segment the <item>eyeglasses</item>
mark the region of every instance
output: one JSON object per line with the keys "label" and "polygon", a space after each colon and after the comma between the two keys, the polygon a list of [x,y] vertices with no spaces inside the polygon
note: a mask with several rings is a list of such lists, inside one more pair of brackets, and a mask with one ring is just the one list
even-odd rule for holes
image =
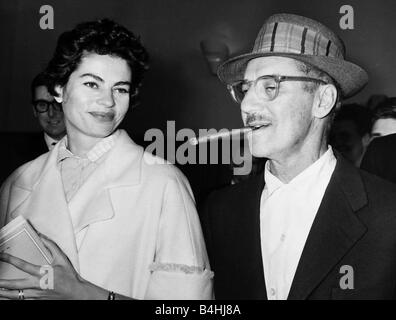
{"label": "eyeglasses", "polygon": [[227,85],[227,87],[236,103],[241,103],[249,89],[253,86],[256,94],[260,99],[267,101],[272,101],[277,97],[279,92],[280,82],[287,81],[299,81],[316,82],[322,84],[327,84],[327,82],[319,79],[307,77],[291,76],[265,75],[251,81],[243,80],[235,82],[231,84]]}
{"label": "eyeglasses", "polygon": [[51,102],[50,101],[42,100],[36,100],[32,102],[35,109],[38,113],[44,113],[48,111],[50,106],[52,106],[54,112],[55,111],[62,111],[62,107],[61,103],[56,102],[55,100]]}

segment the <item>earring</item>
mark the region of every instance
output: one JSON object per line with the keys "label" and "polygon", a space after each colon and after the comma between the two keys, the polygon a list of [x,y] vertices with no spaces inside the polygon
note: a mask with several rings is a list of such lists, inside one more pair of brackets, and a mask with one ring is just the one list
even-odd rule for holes
{"label": "earring", "polygon": [[60,97],[54,96],[55,101],[58,103],[62,103],[63,99]]}

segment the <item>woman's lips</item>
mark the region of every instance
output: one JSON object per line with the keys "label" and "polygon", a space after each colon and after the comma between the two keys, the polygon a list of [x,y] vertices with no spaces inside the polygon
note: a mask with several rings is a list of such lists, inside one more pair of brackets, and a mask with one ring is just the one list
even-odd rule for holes
{"label": "woman's lips", "polygon": [[114,117],[115,117],[115,113],[113,112],[89,112],[94,118],[100,121],[105,122],[113,121]]}

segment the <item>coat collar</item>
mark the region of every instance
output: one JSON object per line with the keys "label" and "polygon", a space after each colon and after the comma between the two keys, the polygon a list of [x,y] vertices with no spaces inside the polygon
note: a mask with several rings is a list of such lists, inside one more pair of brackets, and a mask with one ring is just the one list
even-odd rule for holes
{"label": "coat collar", "polygon": [[[112,150],[110,150],[108,155],[104,162],[104,172],[109,179],[106,186],[129,185],[140,184],[141,168],[141,162],[143,159],[143,148],[132,141],[132,140],[124,130],[120,130],[120,134]],[[52,151],[41,156],[32,163],[35,167],[28,175],[21,174],[15,181],[13,185],[30,192],[32,192],[44,176],[48,175],[48,171],[57,165],[57,157],[60,145],[58,143]],[[122,171],[127,168],[129,170]]]}
{"label": "coat collar", "polygon": [[141,163],[143,159],[143,149],[134,143],[124,131],[121,131],[120,136],[117,140],[115,145],[109,153],[104,161],[87,180],[75,195],[69,205],[69,210],[76,216],[75,227],[77,233],[87,226],[93,223],[110,219],[115,215],[114,206],[111,195],[113,191],[111,190],[121,186],[132,186],[140,183],[141,175]]}
{"label": "coat collar", "polygon": [[356,213],[367,204],[367,195],[360,175],[358,170],[337,154],[337,164],[324,196],[310,231],[297,268],[289,294],[288,299],[306,299],[330,271],[365,233],[367,229]]}
{"label": "coat collar", "polygon": [[[75,233],[87,226],[100,221],[111,219],[115,214],[111,195],[118,186],[132,186],[140,183],[141,175],[141,168],[143,157],[143,149],[131,140],[125,131],[121,130],[120,135],[104,161],[88,179],[68,205],[65,199],[61,177],[57,164],[57,157],[59,144],[50,152],[33,161],[26,169],[26,174],[22,173],[11,186],[11,190],[8,211],[12,218],[23,214],[39,231],[55,241],[67,255],[77,270],[79,264],[75,237]],[[77,217],[74,228],[70,216],[71,211]]]}
{"label": "coat collar", "polygon": [[233,234],[231,246],[227,251],[234,255],[238,265],[238,269],[243,276],[235,280],[238,287],[238,291],[245,292],[237,294],[246,299],[267,299],[261,249],[260,234],[260,203],[261,195],[264,185],[264,175],[261,174],[239,183],[229,188],[235,188],[235,198],[239,202],[233,200],[229,202],[231,212],[238,208],[240,208],[235,217],[230,217],[229,220],[232,225],[231,229]]}
{"label": "coat collar", "polygon": [[[345,160],[336,152],[337,164],[330,181],[310,231],[303,251],[296,272],[289,294],[288,299],[306,299],[330,271],[365,233],[367,229],[356,213],[367,204],[367,195],[359,171]],[[252,277],[248,276],[246,281],[250,282],[249,287],[256,288],[258,279],[262,278],[265,287],[265,282],[262,273],[262,266],[260,238],[260,204],[261,194],[265,183],[262,173],[258,176],[251,179],[244,185],[240,185],[241,200],[244,204],[243,211],[240,215],[244,222],[237,222],[243,224],[248,224],[252,233],[238,236],[243,240],[244,259],[240,259],[244,270],[260,270]],[[261,299],[263,295],[255,296]],[[249,211],[253,214],[245,214]]]}

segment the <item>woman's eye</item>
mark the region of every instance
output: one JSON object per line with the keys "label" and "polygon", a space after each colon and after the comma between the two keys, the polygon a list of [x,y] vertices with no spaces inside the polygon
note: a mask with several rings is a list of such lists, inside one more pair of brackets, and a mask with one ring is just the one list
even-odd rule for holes
{"label": "woman's eye", "polygon": [[118,93],[125,94],[129,93],[129,89],[123,88],[117,88],[115,89]]}
{"label": "woman's eye", "polygon": [[94,82],[85,82],[84,85],[88,87],[96,89],[97,87],[98,89],[98,85]]}

